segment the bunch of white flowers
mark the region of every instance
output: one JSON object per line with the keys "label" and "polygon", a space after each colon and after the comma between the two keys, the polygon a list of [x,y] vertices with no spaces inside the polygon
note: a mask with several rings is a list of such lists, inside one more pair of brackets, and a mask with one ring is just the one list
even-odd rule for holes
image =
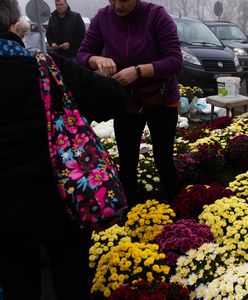
{"label": "bunch of white flowers", "polygon": [[205,292],[204,300],[209,300],[216,299],[220,300],[229,299],[234,299],[239,300],[244,299],[248,299],[248,263],[238,266],[233,266],[229,267],[225,274],[215,279],[206,287]]}

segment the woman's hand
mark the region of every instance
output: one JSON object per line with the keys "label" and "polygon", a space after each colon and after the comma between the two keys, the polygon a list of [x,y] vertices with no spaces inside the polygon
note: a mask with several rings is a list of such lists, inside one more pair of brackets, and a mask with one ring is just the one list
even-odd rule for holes
{"label": "woman's hand", "polygon": [[134,66],[132,66],[124,69],[117,73],[113,76],[111,77],[114,79],[122,86],[125,86],[130,84],[137,79],[137,74],[136,70]]}
{"label": "woman's hand", "polygon": [[71,47],[70,46],[69,42],[66,42],[60,45],[60,46],[63,50],[67,50]]}
{"label": "woman's hand", "polygon": [[94,69],[97,69],[97,73],[103,76],[107,77],[111,77],[115,74],[117,70],[115,62],[112,59],[104,57],[98,56],[91,56],[89,60],[89,62],[90,66]]}
{"label": "woman's hand", "polygon": [[53,49],[53,50],[57,50],[59,47],[56,43],[52,43],[51,46]]}

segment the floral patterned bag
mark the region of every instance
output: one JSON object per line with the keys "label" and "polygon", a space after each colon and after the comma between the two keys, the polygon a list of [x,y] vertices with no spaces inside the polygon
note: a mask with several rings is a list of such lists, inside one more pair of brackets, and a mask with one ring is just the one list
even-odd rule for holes
{"label": "floral patterned bag", "polygon": [[[62,199],[69,213],[78,221],[81,228],[101,229],[105,227],[115,219],[123,214],[122,213],[127,207],[126,199],[119,179],[115,168],[111,163],[110,157],[107,151],[102,144],[85,118],[81,116],[76,106],[76,102],[72,95],[65,85],[59,70],[55,63],[48,54],[38,53],[36,57],[39,67],[41,76],[40,81],[41,98],[44,102],[46,113],[50,157]],[[62,111],[56,111],[52,104],[49,74],[62,92]]]}

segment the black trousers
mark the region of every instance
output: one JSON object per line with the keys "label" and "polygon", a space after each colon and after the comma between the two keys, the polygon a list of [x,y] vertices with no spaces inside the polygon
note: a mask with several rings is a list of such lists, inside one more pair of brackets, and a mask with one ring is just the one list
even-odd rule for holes
{"label": "black trousers", "polygon": [[114,126],[120,162],[120,176],[129,204],[131,207],[137,204],[137,169],[139,158],[139,153],[141,138],[145,125],[147,124],[150,131],[152,141],[154,158],[156,166],[159,172],[161,182],[163,186],[167,200],[171,202],[173,198],[179,191],[180,187],[180,183],[175,166],[174,167],[173,154],[174,141],[178,117],[178,113],[177,108],[163,107],[159,106],[151,109],[143,114],[134,114],[126,113],[114,120]]}
{"label": "black trousers", "polygon": [[41,280],[41,245],[43,250],[44,255],[44,248],[49,262],[52,278],[51,282],[47,282],[51,279],[47,276],[45,284],[46,288],[50,285],[53,289],[57,300],[86,300],[90,299],[90,288],[88,282],[88,255],[90,236],[90,232],[80,232],[76,228],[69,230],[67,236],[62,238],[56,239],[46,242],[42,245],[37,244],[29,245],[13,245],[10,247],[1,247],[0,252],[0,284],[3,288],[4,300],[36,300],[41,299],[41,294],[43,294],[42,299],[51,299],[51,293],[47,293],[47,289],[42,291]]}

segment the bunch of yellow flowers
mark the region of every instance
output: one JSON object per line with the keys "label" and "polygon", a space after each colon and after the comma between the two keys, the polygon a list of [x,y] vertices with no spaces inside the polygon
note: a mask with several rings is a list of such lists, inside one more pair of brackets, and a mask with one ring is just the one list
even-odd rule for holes
{"label": "bunch of yellow flowers", "polygon": [[131,210],[127,215],[128,218],[125,224],[125,227],[128,235],[134,240],[146,243],[154,240],[155,236],[162,232],[164,224],[173,223],[174,218],[175,214],[171,207],[167,204],[161,203],[154,199],[152,200],[147,200],[145,204],[139,204],[132,208]]}
{"label": "bunch of yellow flowers", "polygon": [[220,300],[229,299],[248,299],[248,263],[242,265],[228,268],[225,274],[215,279],[206,287],[205,292],[205,296],[202,300],[212,300],[216,299]]}
{"label": "bunch of yellow flowers", "polygon": [[225,235],[226,237],[227,227],[233,225],[234,221],[238,220],[242,220],[243,217],[248,215],[248,203],[243,199],[239,198],[235,196],[229,197],[231,198],[224,197],[221,199],[216,200],[213,204],[204,206],[203,211],[199,216],[200,223],[206,223],[211,229],[215,237],[217,242],[222,242]]}
{"label": "bunch of yellow flowers", "polygon": [[91,293],[101,292],[106,298],[110,297],[112,292],[118,288],[121,284],[133,284],[143,279],[152,282],[155,278],[163,282],[165,281],[170,269],[168,266],[164,265],[164,260],[165,256],[163,253],[159,253],[159,248],[157,244],[150,244],[126,242],[121,241],[118,245],[114,247],[106,254],[102,255],[98,264],[91,290]]}
{"label": "bunch of yellow flowers", "polygon": [[197,299],[198,298],[202,298],[204,295],[205,286],[211,282],[215,278],[224,274],[228,266],[234,264],[235,260],[227,251],[226,247],[221,247],[217,244],[213,243],[205,243],[197,249],[192,249],[187,252],[185,256],[180,256],[177,261],[176,274],[171,277],[170,282],[179,283],[193,291]]}
{"label": "bunch of yellow flowers", "polygon": [[196,86],[192,87],[188,86],[184,86],[180,84],[179,85],[179,90],[180,96],[189,98],[188,99],[190,103],[194,97],[200,98],[203,97],[203,90],[200,88]]}
{"label": "bunch of yellow flowers", "polygon": [[235,193],[237,197],[244,199],[247,201],[248,201],[248,171],[246,172],[236,176],[234,181],[229,183],[229,188]]}
{"label": "bunch of yellow flowers", "polygon": [[232,124],[236,129],[237,133],[244,134],[248,134],[248,112],[246,112],[246,113],[235,116],[234,120],[233,120]]}
{"label": "bunch of yellow flowers", "polygon": [[124,227],[121,227],[116,224],[115,225],[104,231],[102,231],[98,233],[94,231],[92,234],[91,240],[94,242],[89,251],[89,264],[90,268],[95,268],[101,256],[111,250],[112,247],[118,245],[119,241],[130,242],[131,240],[129,236],[128,238],[126,231]]}
{"label": "bunch of yellow flowers", "polygon": [[226,236],[224,240],[223,239],[223,243],[231,254],[242,262],[248,262],[248,215],[241,220],[238,220],[234,222],[232,226],[228,227]]}

